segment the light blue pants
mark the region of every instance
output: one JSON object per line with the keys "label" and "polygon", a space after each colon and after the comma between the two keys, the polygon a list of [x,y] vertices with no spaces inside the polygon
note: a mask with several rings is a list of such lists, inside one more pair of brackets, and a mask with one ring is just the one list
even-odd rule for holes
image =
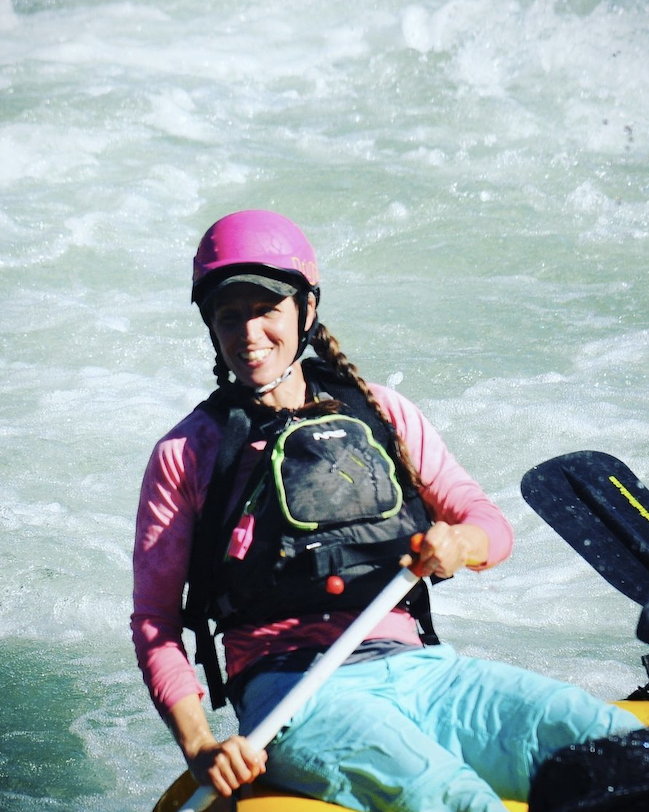
{"label": "light blue pants", "polygon": [[[339,668],[270,745],[266,779],[273,784],[363,812],[503,812],[499,797],[526,800],[531,780],[541,762],[554,751],[569,744],[637,729],[640,725],[634,715],[596,699],[579,688],[501,663],[458,656],[449,645],[438,645]],[[250,680],[237,707],[242,735],[249,733],[300,678],[300,674],[273,672],[260,674]]]}

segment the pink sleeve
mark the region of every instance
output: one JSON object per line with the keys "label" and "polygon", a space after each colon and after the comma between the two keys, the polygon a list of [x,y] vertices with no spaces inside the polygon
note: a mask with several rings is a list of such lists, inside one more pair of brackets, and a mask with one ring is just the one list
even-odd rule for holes
{"label": "pink sleeve", "polygon": [[484,529],[489,538],[489,555],[486,564],[477,569],[485,569],[501,562],[510,555],[513,544],[513,530],[501,511],[487,496],[480,487],[457,462],[448,450],[441,437],[416,406],[393,390],[372,384],[372,391],[407,446],[414,464],[419,471],[425,486],[421,493],[422,499],[431,507],[435,517],[450,524],[465,523],[475,524]]}
{"label": "pink sleeve", "polygon": [[[143,479],[137,516],[134,555],[134,609],[131,619],[132,634],[139,666],[156,708],[163,718],[178,701],[191,694],[204,695],[205,691],[188,659],[182,639],[183,624],[180,610],[189,564],[195,524],[202,510],[223,432],[214,419],[198,408],[157,443],[151,456]],[[235,502],[264,444],[256,443],[244,451],[229,503]]]}
{"label": "pink sleeve", "polygon": [[194,525],[203,503],[218,445],[218,431],[215,421],[200,412],[194,412],[155,446],[143,479],[137,516],[134,555],[134,609],[131,619],[132,634],[139,666],[158,712],[164,716],[176,702],[190,694],[203,696],[204,692],[188,659],[182,640],[181,601],[188,568]]}

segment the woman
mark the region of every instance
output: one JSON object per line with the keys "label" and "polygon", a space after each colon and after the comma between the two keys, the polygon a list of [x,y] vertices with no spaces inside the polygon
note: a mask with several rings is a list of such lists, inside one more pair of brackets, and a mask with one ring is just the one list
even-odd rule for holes
{"label": "woman", "polygon": [[[457,463],[419,410],[396,392],[364,382],[317,317],[319,273],[314,251],[296,224],[273,212],[244,210],[217,221],[202,238],[194,263],[193,293],[216,349],[217,392],[157,443],[145,475],[137,519],[133,631],[138,660],[155,706],[169,725],[196,779],[225,796],[262,774],[273,784],[359,810],[502,810],[499,796],[526,799],[531,777],[548,754],[567,744],[637,728],[637,719],[574,688],[503,664],[460,657],[447,645],[438,643],[421,607],[408,602],[390,613],[262,754],[253,752],[245,737],[351,621],[396,565],[412,563],[403,539],[416,538],[420,572],[427,577],[448,578],[465,566],[477,572],[503,561],[511,553],[512,530],[500,511]],[[241,735],[217,742],[200,703],[204,693],[183,648],[181,602],[186,581],[190,580],[190,625],[206,630],[208,615],[218,619],[227,656],[227,691],[239,718]],[[291,432],[306,425],[316,426],[310,437],[338,442],[337,455],[351,460],[352,474],[340,469],[334,483],[311,462],[299,470],[293,493],[280,467],[271,469],[264,449],[274,447],[273,460],[288,458]],[[302,550],[305,531],[290,526],[291,510],[305,496],[310,510],[332,512],[340,521],[326,526],[308,554]],[[354,463],[366,454],[372,479],[384,477],[390,508],[377,512],[356,481]],[[372,439],[358,451],[345,447],[352,423]],[[360,488],[352,499],[338,499],[338,486]],[[364,509],[344,521],[338,512],[359,503]],[[309,345],[320,361],[301,358]],[[299,440],[297,457],[302,460],[306,440]],[[207,665],[204,636],[198,652]],[[282,487],[267,487],[271,475]],[[288,504],[277,506],[277,490]]]}

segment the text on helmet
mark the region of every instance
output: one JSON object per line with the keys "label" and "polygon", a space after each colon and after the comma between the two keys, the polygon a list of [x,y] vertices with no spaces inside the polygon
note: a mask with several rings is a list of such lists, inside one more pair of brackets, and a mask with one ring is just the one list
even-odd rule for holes
{"label": "text on helmet", "polygon": [[311,284],[315,284],[318,279],[318,269],[316,263],[312,260],[303,260],[296,256],[292,256],[291,261],[294,269],[303,274]]}

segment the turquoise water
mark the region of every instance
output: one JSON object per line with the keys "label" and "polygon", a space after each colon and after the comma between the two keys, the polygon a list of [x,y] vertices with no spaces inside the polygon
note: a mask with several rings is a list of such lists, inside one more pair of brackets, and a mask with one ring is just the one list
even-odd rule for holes
{"label": "turquoise water", "polygon": [[644,2],[440,0],[410,5],[390,0],[261,2],[0,0],[0,551],[3,563],[0,578],[0,807],[7,812],[148,810],[184,764],[152,708],[135,665],[129,634],[132,532],[140,479],[154,441],[211,390],[210,344],[189,298],[191,258],[204,228],[225,212],[248,207],[272,207],[299,221],[317,248],[324,274],[321,316],[368,379],[392,385],[421,405],[461,461],[505,509],[519,541],[510,562],[480,577],[464,574],[435,591],[442,636],[467,653],[500,658],[578,682],[604,698],[624,696],[645,678],[638,658],[646,649],[633,638],[638,608],[608,586],[524,505],[517,488],[525,469],[556,454],[590,447],[613,453],[649,482],[649,287],[646,282],[649,228],[649,15]]}

